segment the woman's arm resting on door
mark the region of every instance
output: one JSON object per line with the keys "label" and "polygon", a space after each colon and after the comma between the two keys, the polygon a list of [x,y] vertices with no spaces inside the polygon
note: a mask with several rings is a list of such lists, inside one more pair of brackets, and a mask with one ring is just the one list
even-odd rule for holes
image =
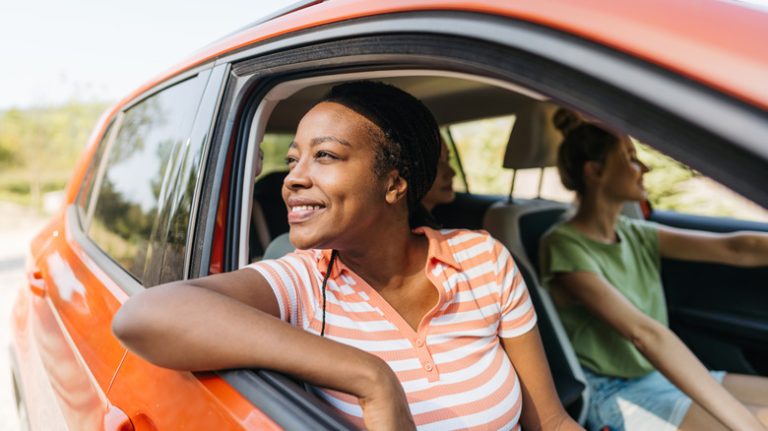
{"label": "woman's arm resting on door", "polygon": [[118,312],[113,321],[113,330],[122,343],[134,352],[157,365],[178,370],[204,370],[238,368],[263,368],[283,372],[310,383],[357,396],[364,411],[364,418],[368,427],[378,429],[412,428],[413,424],[404,392],[394,373],[383,360],[364,351],[308,333],[276,318],[279,313],[277,302],[265,279],[256,270],[242,269],[234,272],[153,287],[131,297]]}

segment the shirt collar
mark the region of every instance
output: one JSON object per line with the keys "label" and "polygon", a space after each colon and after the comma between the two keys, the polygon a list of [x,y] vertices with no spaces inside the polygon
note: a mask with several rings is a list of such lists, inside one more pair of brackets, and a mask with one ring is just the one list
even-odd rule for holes
{"label": "shirt collar", "polygon": [[[458,270],[462,269],[454,256],[452,249],[443,233],[438,230],[423,226],[412,230],[413,233],[423,235],[428,239],[428,255],[427,257],[428,267],[434,259]],[[323,249],[321,250],[314,250],[318,269],[323,276],[325,276],[330,260],[332,249]],[[349,270],[337,256],[333,266],[330,278],[335,279],[339,277],[343,271]]]}
{"label": "shirt collar", "polygon": [[431,262],[433,259],[459,270],[462,268],[454,256],[453,250],[445,236],[441,231],[425,226],[421,226],[412,230],[413,233],[426,235],[429,243],[428,252],[428,262]]}
{"label": "shirt collar", "polygon": [[[325,277],[330,261],[332,250],[330,249],[325,249],[321,250],[315,250],[315,256],[317,263],[317,267],[321,274]],[[341,275],[342,270],[347,270],[347,269],[337,255],[329,278],[335,279]]]}

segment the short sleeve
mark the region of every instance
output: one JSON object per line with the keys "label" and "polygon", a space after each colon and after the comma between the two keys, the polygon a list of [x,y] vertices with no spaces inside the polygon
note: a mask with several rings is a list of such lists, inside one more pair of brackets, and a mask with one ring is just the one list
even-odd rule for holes
{"label": "short sleeve", "polygon": [[297,253],[291,253],[281,258],[274,260],[265,260],[253,263],[245,267],[258,271],[266,280],[273,291],[280,311],[280,319],[289,323],[293,326],[300,327],[308,325],[318,305],[316,292],[317,288],[312,265],[314,264],[311,257],[301,255]]}
{"label": "short sleeve", "polygon": [[579,272],[583,271],[601,274],[602,272],[597,262],[591,255],[588,249],[576,239],[559,233],[554,231],[543,239],[540,249],[541,253],[540,259],[542,279],[545,284],[549,283],[554,275],[559,272]]}
{"label": "short sleeve", "polygon": [[498,335],[502,338],[510,338],[520,336],[534,328],[538,320],[526,285],[521,274],[508,250],[499,241],[493,240],[494,244],[492,248],[494,256],[496,280],[501,289],[500,300],[501,315]]}

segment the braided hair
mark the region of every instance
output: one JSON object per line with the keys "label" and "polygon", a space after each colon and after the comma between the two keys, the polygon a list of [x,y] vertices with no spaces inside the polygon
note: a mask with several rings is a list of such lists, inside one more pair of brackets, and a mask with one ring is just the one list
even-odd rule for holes
{"label": "braided hair", "polygon": [[406,198],[408,208],[409,226],[413,228],[424,225],[436,228],[437,224],[421,202],[435,180],[439,156],[441,151],[439,129],[436,121],[430,111],[420,100],[398,88],[384,83],[371,81],[355,81],[335,86],[316,103],[331,102],[340,104],[360,114],[377,126],[378,130],[370,130],[370,134],[376,143],[375,172],[380,177],[395,168],[408,185]]}
{"label": "braided hair", "polygon": [[[408,185],[406,199],[407,203],[409,227],[413,228],[425,225],[436,228],[437,224],[421,202],[435,180],[441,148],[439,129],[435,119],[426,106],[415,97],[393,86],[379,82],[367,81],[355,81],[335,86],[322,98],[316,103],[331,102],[340,104],[365,117],[375,125],[369,132],[376,145],[374,169],[376,175],[382,176],[395,168]],[[326,286],[339,252],[333,250],[322,283],[322,324],[320,336],[325,336],[326,298]]]}

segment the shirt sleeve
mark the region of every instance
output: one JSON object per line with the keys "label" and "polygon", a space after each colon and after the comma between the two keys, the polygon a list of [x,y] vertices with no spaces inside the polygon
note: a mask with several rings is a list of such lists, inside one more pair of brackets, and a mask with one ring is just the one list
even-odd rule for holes
{"label": "shirt sleeve", "polygon": [[318,305],[316,284],[313,279],[310,264],[307,259],[295,253],[291,253],[281,258],[274,260],[265,260],[253,263],[245,267],[258,271],[266,280],[273,291],[280,311],[280,319],[289,323],[293,326],[300,327],[308,325]]}
{"label": "shirt sleeve", "polygon": [[501,289],[500,300],[501,314],[498,335],[502,338],[510,338],[522,335],[535,327],[537,318],[527,287],[520,272],[508,250],[497,240],[492,240],[494,243],[493,250],[496,280]]}
{"label": "shirt sleeve", "polygon": [[553,232],[542,241],[540,262],[541,266],[542,281],[546,284],[550,282],[554,274],[561,272],[590,272],[599,274],[603,273],[597,262],[592,257],[588,248],[577,240],[568,236]]}

